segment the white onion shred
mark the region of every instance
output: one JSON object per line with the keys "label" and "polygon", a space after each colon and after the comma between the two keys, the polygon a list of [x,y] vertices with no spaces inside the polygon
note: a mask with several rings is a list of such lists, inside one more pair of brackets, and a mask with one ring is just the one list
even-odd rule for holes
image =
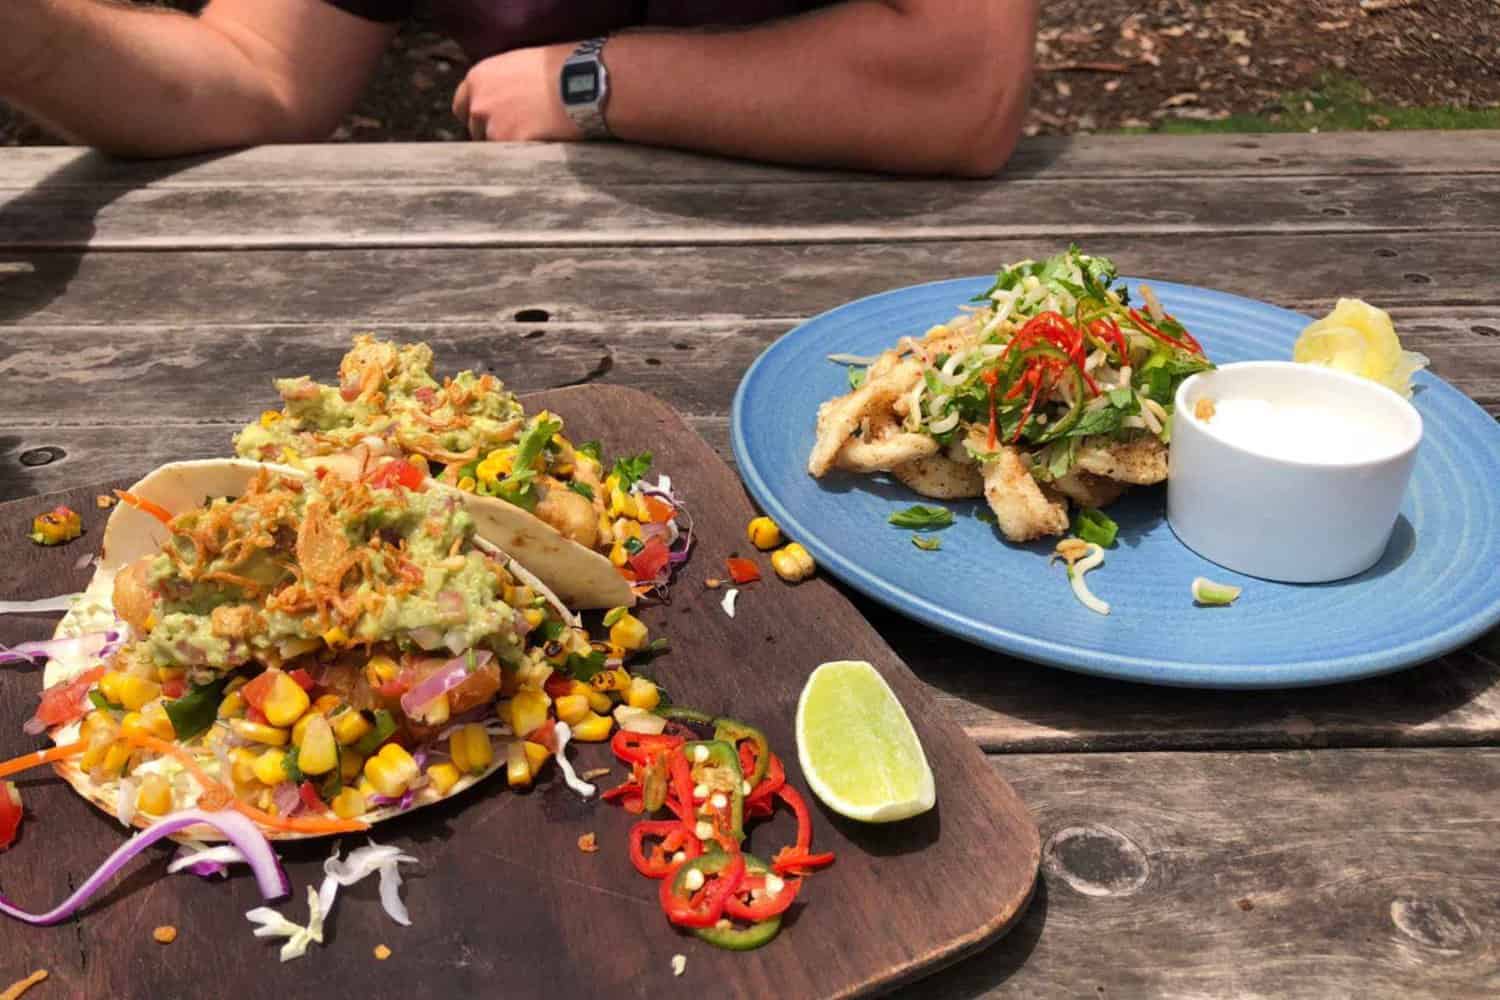
{"label": "white onion shred", "polygon": [[256,937],[288,937],[280,951],[280,961],[285,962],[304,956],[311,942],[323,943],[323,921],[325,914],[321,905],[318,891],[309,885],[307,892],[309,909],[309,920],[305,927],[292,922],[270,907],[259,907],[245,913],[248,920],[260,925],[253,932]]}
{"label": "white onion shred", "polygon": [[0,601],[0,614],[17,614],[40,613],[71,610],[75,600],[82,596],[80,592],[35,600],[15,601]]}
{"label": "white onion shred", "polygon": [[132,824],[136,811],[137,791],[140,783],[139,779],[127,777],[120,780],[118,787],[116,802],[116,814],[122,824],[128,828]]}
{"label": "white onion shred", "polygon": [[731,588],[726,591],[721,602],[721,606],[730,619],[735,617],[736,611],[735,606],[737,597],[739,592],[737,588]]}
{"label": "white onion shred", "polygon": [[173,874],[201,863],[209,863],[222,865],[248,863],[242,852],[236,847],[230,844],[226,844],[210,847],[200,842],[193,841],[183,846],[192,849],[183,851],[168,865],[167,872]]}
{"label": "white onion shred", "polygon": [[557,748],[554,755],[565,781],[569,788],[581,796],[587,798],[595,795],[596,787],[592,784],[582,781],[577,775],[572,764],[565,755],[565,749],[572,736],[571,728],[568,724],[559,722],[555,729]]}
{"label": "white onion shred", "polygon": [[1103,549],[1097,544],[1089,543],[1088,554],[1068,567],[1068,574],[1074,594],[1084,606],[1101,615],[1109,615],[1111,606],[1097,597],[1089,590],[1084,578],[1086,573],[1102,564],[1104,557]]}

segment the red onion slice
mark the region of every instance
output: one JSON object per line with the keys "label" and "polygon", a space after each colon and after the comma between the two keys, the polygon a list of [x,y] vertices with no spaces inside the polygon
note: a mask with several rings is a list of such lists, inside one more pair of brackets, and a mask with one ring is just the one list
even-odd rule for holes
{"label": "red onion slice", "polygon": [[[465,655],[451,659],[416,686],[402,695],[400,699],[401,709],[409,716],[414,716],[425,706],[441,695],[460,685],[467,677],[470,671],[470,659]],[[473,668],[478,669],[490,660],[492,653],[486,649],[474,652]]]}
{"label": "red onion slice", "polygon": [[34,926],[51,926],[67,919],[80,909],[133,859],[154,843],[182,830],[198,824],[215,827],[242,852],[251,868],[262,896],[267,900],[279,899],[289,894],[290,884],[266,838],[249,818],[230,810],[207,812],[199,810],[184,810],[172,814],[144,830],[117,848],[77,890],[51,910],[37,915],[21,909],[0,895],[0,913]]}

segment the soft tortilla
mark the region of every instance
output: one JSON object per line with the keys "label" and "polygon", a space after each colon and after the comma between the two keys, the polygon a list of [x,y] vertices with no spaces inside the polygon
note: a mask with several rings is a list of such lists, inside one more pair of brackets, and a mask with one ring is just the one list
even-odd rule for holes
{"label": "soft tortilla", "polygon": [[[138,559],[159,551],[167,536],[166,528],[153,516],[122,502],[112,513],[105,527],[99,564],[81,600],[60,620],[54,636],[63,639],[123,626],[112,613],[113,582],[117,571]],[[154,503],[174,514],[201,505],[206,498],[241,495],[259,470],[304,479],[308,473],[287,467],[236,459],[173,462],[154,471],[129,488],[134,496]],[[430,785],[419,790],[407,810],[393,804],[367,811],[360,820],[373,824],[457,795],[505,766],[504,746],[498,748],[493,762],[482,774],[462,776],[446,795],[439,795]],[[78,793],[111,816],[117,816],[119,781],[94,782],[72,759],[54,764],[55,769]],[[510,573],[545,596],[567,623],[577,625],[578,619],[543,581],[495,545],[479,537],[477,545],[491,555],[500,558]],[[66,681],[92,666],[92,662],[73,662],[63,659],[49,659],[44,670],[44,688]],[[225,838],[215,829],[197,825],[174,835],[173,839],[218,842]],[[276,830],[262,830],[270,840],[311,839],[330,835]],[[49,735],[59,745],[77,740],[79,723],[54,729]],[[200,766],[213,775],[218,770],[217,760],[207,752],[198,755]],[[157,818],[137,812],[132,825],[147,828]]]}

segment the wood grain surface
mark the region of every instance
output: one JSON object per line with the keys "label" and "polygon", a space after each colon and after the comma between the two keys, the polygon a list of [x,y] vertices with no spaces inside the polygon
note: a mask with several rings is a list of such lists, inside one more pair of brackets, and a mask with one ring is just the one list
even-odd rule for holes
{"label": "wood grain surface", "polygon": [[[823,660],[850,658],[871,660],[896,690],[915,725],[939,782],[937,809],[909,822],[874,827],[842,820],[814,802],[817,847],[838,852],[837,867],[811,881],[781,937],[751,955],[722,952],[677,934],[661,917],[652,884],[628,864],[625,835],[634,818],[615,808],[574,797],[554,774],[531,794],[513,794],[493,780],[463,798],[380,825],[372,835],[408,849],[422,861],[405,894],[415,926],[397,928],[374,905],[372,884],[340,899],[329,944],[299,964],[275,964],[273,946],[254,939],[242,913],[255,905],[253,883],[245,876],[215,887],[190,876],[164,877],[163,848],[133,867],[120,886],[65,927],[9,931],[6,963],[51,969],[64,988],[95,996],[188,996],[233,970],[236,996],[280,997],[304,984],[311,968],[351,996],[404,996],[438,976],[452,993],[652,996],[674,986],[730,995],[836,996],[891,986],[981,947],[1009,929],[1030,897],[1039,858],[1037,831],[1023,803],[852,606],[822,579],[791,589],[764,567],[766,580],[743,589],[733,620],[718,607],[723,592],[704,588],[740,544],[752,508],[732,472],[667,406],[639,392],[616,387],[589,387],[535,394],[525,404],[563,414],[571,435],[606,438],[614,455],[651,449],[692,510],[699,542],[669,604],[642,613],[655,634],[669,636],[674,650],[653,668],[677,702],[760,724],[802,789],[792,730],[797,698],[807,674]],[[23,793],[32,812],[20,847],[0,857],[0,887],[13,899],[41,910],[90,872],[124,834],[113,820],[93,811],[54,778],[32,775]],[[0,548],[0,597],[15,599],[77,587],[85,571],[74,564],[99,535],[98,484],[49,499],[90,513],[85,542],[47,551],[10,532]],[[0,745],[6,758],[33,747],[19,726],[34,707],[40,670],[9,670],[0,675]],[[282,909],[298,915],[329,846],[319,842],[285,847],[296,901]],[[0,642],[37,637],[36,620],[0,618]],[[987,875],[982,890],[952,899],[949,886],[966,878],[981,858]],[[790,828],[782,823],[751,838],[751,848],[768,856]],[[183,932],[170,952],[150,940],[150,928],[170,922]],[[580,748],[580,767],[609,764],[607,747]],[[692,979],[674,983],[669,958],[686,953]],[[0,524],[21,523],[28,505],[0,504]],[[386,964],[372,962],[371,949],[384,941],[398,953]],[[583,855],[575,840],[595,831],[602,850]],[[921,916],[893,921],[893,911]]]}
{"label": "wood grain surface", "polygon": [[[350,334],[364,330],[434,342],[442,369],[489,364],[519,390],[598,382],[642,387],[670,403],[725,457],[730,398],[748,360],[797,322],[855,297],[914,283],[982,272],[1077,240],[1134,274],[1204,285],[1317,314],[1345,295],[1390,308],[1407,345],[1432,357],[1434,371],[1500,416],[1500,307],[1492,264],[1500,249],[1500,132],[1082,138],[1025,141],[999,180],[944,183],[763,166],[612,144],[274,147],[164,163],[124,163],[65,148],[6,150],[0,161],[0,500],[131,474],[173,458],[221,454],[233,429],[271,401],[270,375],[330,371]],[[1025,919],[997,945],[914,988],[922,996],[1127,997],[1479,997],[1497,993],[1495,797],[1500,736],[1500,632],[1423,667],[1351,685],[1286,692],[1190,692],[1084,678],[982,651],[921,629],[870,603],[855,605],[1033,808],[1048,842],[1043,882]],[[496,943],[481,921],[427,952],[396,941],[368,892],[345,900],[333,934],[364,958],[377,931],[435,987],[512,995],[513,943]],[[144,939],[166,902],[156,862],[72,930],[77,970],[102,916],[119,940]],[[152,982],[178,952],[136,949],[112,983]],[[478,809],[514,806],[573,816],[571,800],[487,791]],[[525,852],[486,848],[520,888],[542,885]],[[55,805],[106,844],[119,835],[69,795]],[[440,833],[417,845],[425,864],[411,891],[438,884],[429,842],[449,851]],[[457,830],[476,806],[456,802],[444,825]],[[680,989],[704,991],[693,959]],[[0,976],[26,974],[0,950]],[[801,920],[818,927],[819,898]]]}

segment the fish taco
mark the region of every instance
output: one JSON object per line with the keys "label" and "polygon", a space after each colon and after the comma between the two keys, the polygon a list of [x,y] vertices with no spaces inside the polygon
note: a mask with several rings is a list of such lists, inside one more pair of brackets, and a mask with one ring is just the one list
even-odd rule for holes
{"label": "fish taco", "polygon": [[575,444],[564,433],[564,420],[546,410],[527,416],[518,400],[496,376],[465,371],[440,381],[433,373],[433,352],[427,344],[395,344],[362,334],[339,365],[339,385],[320,384],[307,375],[275,380],[284,409],[267,411],[235,436],[235,450],[240,457],[304,468],[326,468],[350,479],[412,485],[427,478],[462,495],[482,537],[527,563],[572,608],[631,606],[638,595],[665,587],[675,566],[685,559],[691,530],[665,476],[648,484],[650,453],[627,457],[606,466],[598,442]]}
{"label": "fish taco", "polygon": [[[63,618],[49,647],[42,704],[29,726],[78,751],[56,765],[83,796],[135,827],[177,810],[232,808],[253,818],[271,838],[294,838],[348,832],[457,794],[503,767],[516,785],[560,752],[569,732],[548,714],[544,685],[556,695],[579,684],[560,668],[573,662],[594,666],[628,652],[590,643],[578,620],[541,580],[479,535],[475,517],[456,491],[369,482],[240,460],[180,462],[157,469],[128,490],[106,526],[100,563],[81,601]],[[190,836],[217,840],[216,831],[193,829]]]}

